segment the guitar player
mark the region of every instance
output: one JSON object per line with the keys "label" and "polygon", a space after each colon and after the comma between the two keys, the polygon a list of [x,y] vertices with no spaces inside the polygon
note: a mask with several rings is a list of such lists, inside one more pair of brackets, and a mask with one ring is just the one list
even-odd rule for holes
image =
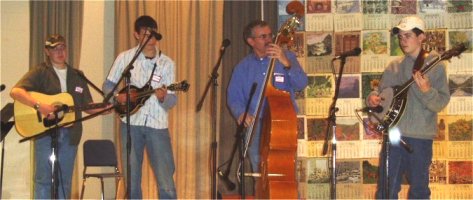
{"label": "guitar player", "polygon": [[385,189],[383,185],[385,179],[384,168],[385,163],[384,160],[383,152],[380,153],[380,171],[376,196],[377,199],[397,199],[401,186],[402,177],[405,175],[409,184],[408,199],[429,199],[431,193],[429,187],[429,168],[432,161],[432,149],[433,139],[436,135],[437,131],[437,113],[446,107],[450,99],[449,90],[446,74],[445,65],[443,62],[424,75],[421,74],[418,67],[422,67],[422,63],[426,63],[434,57],[438,56],[438,52],[425,52],[422,48],[422,44],[426,38],[425,31],[425,24],[423,20],[416,16],[409,16],[402,19],[397,26],[392,29],[392,33],[396,35],[399,40],[399,44],[404,56],[391,62],[384,71],[381,79],[378,91],[373,91],[367,98],[367,105],[371,107],[376,107],[384,100],[377,95],[387,88],[402,84],[413,78],[415,83],[410,86],[407,93],[407,106],[398,123],[397,127],[400,131],[402,140],[411,146],[413,152],[409,153],[406,148],[391,143],[389,153],[389,181],[388,185],[389,197],[385,193]]}
{"label": "guitar player", "polygon": [[[45,118],[54,119],[56,108],[52,105],[41,101],[33,97],[29,92],[36,92],[48,95],[53,95],[61,93],[68,93],[73,97],[74,105],[85,106],[92,103],[92,98],[86,81],[79,76],[80,71],[67,64],[68,54],[64,37],[58,34],[49,35],[45,42],[44,51],[46,55],[46,61],[29,70],[11,90],[10,95],[14,100],[31,107],[38,111]],[[65,128],[60,128],[57,138],[58,159],[56,164],[59,166],[59,184],[57,192],[58,198],[63,199],[70,199],[72,174],[78,145],[82,134],[82,126],[81,122],[77,122],[73,126]],[[51,153],[51,138],[49,133],[44,136],[34,139],[34,199],[48,199],[52,198],[51,187],[51,163],[49,162]],[[84,111],[89,114],[96,113],[104,109],[94,109]],[[81,118],[81,112],[75,112],[75,119]],[[56,129],[50,129],[45,131],[52,133]]]}
{"label": "guitar player", "polygon": [[[151,37],[133,64],[134,68],[130,71],[131,75],[130,81],[132,85],[138,88],[144,88],[155,89],[155,92],[145,101],[143,106],[138,111],[131,115],[130,120],[131,152],[129,161],[131,177],[126,182],[130,183],[130,193],[127,197],[130,199],[142,199],[141,180],[142,173],[141,173],[144,151],[145,146],[155,176],[158,183],[159,199],[173,199],[177,198],[173,176],[175,168],[168,126],[168,111],[177,104],[177,98],[174,92],[165,88],[175,82],[175,65],[174,61],[159,50],[159,42],[161,35],[156,32],[158,27],[156,21],[150,16],[143,15],[136,19],[134,26],[134,37],[138,41],[138,45],[119,54],[114,62],[106,80],[103,85],[103,89],[106,94],[110,93],[119,80],[123,72],[132,59],[135,55],[139,47],[144,44],[149,37]],[[127,150],[126,146],[127,142],[126,116],[121,121],[122,162],[123,166],[122,171],[127,172]],[[116,101],[122,105],[125,100],[125,94],[122,93],[117,96]]]}

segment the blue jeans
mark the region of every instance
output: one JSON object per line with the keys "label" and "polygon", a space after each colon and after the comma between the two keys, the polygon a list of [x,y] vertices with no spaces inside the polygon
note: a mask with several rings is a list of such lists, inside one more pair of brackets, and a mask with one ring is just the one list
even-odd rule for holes
{"label": "blue jeans", "polygon": [[[131,194],[128,195],[129,199],[141,199],[142,197],[141,183],[144,148],[146,148],[151,166],[158,184],[159,198],[162,199],[176,199],[177,197],[173,176],[175,168],[171,143],[168,129],[158,129],[142,126],[134,126],[130,125],[131,147],[130,162],[131,172]],[[121,123],[122,151],[122,155],[123,173],[126,177],[127,170],[126,161],[127,148],[126,147],[127,140],[126,125],[125,123]]]}
{"label": "blue jeans", "polygon": [[[402,137],[403,140],[412,147],[413,152],[409,153],[405,148],[399,145],[390,144],[389,155],[389,199],[398,199],[398,194],[401,189],[401,183],[403,175],[405,174],[410,185],[408,193],[408,199],[429,199],[431,193],[429,187],[429,168],[432,161],[432,147],[433,141],[425,139],[418,139],[406,137]],[[384,152],[382,151],[380,155],[379,174],[378,185],[376,193],[376,199],[384,199],[386,198],[384,186],[385,172]]]}
{"label": "blue jeans", "polygon": [[[52,152],[51,147],[51,136],[45,136],[34,140],[34,153],[35,157],[34,168],[34,199],[51,199],[51,192],[52,166],[49,158],[50,158]],[[72,174],[78,146],[70,144],[71,132],[66,128],[61,128],[58,138],[57,148],[58,152],[56,163],[58,167],[58,199],[69,199],[71,192],[71,186]]]}

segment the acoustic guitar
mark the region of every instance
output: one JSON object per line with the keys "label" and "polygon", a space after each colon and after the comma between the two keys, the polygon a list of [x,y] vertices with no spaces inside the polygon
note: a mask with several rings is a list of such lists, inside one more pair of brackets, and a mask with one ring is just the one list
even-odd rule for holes
{"label": "acoustic guitar", "polygon": [[68,93],[61,93],[54,95],[48,95],[36,92],[28,92],[30,95],[40,102],[46,104],[50,104],[56,107],[57,113],[57,119],[51,119],[45,118],[36,110],[34,108],[17,101],[14,102],[14,112],[15,126],[17,131],[21,136],[26,137],[31,137],[39,134],[49,129],[54,128],[56,124],[62,123],[66,123],[71,122],[75,120],[75,111],[82,111],[99,108],[103,108],[107,106],[107,103],[98,103],[90,104],[86,106],[82,107],[74,106],[74,102],[72,96]]}

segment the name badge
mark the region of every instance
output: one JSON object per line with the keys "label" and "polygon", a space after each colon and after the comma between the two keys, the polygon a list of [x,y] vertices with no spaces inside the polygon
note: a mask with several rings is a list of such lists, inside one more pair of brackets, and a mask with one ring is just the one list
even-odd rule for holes
{"label": "name badge", "polygon": [[77,87],[76,85],[75,92],[82,93],[83,92],[83,88],[78,86]]}
{"label": "name badge", "polygon": [[153,80],[155,82],[159,83],[162,78],[161,76],[157,75],[153,75],[152,81]]}
{"label": "name badge", "polygon": [[284,76],[276,75],[275,78],[275,82],[284,83]]}

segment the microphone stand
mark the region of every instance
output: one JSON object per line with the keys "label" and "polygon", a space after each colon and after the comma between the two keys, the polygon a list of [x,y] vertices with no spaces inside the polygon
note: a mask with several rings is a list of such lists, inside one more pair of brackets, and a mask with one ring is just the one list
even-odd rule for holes
{"label": "microphone stand", "polygon": [[[127,141],[126,145],[127,151],[127,173],[126,177],[127,181],[126,188],[127,186],[127,191],[125,197],[129,197],[131,193],[131,171],[130,158],[131,150],[130,119],[130,114],[131,102],[130,93],[131,83],[130,79],[131,75],[130,71],[134,68],[133,64],[149,41],[152,36],[149,36],[144,43],[138,49],[135,55],[127,66],[122,73],[122,75],[110,93],[105,97],[103,101],[104,103],[108,102],[113,95],[116,90],[117,90],[118,86],[123,79],[125,79],[126,104],[126,125]],[[140,43],[141,45],[141,40]]]}
{"label": "microphone stand", "polygon": [[216,178],[217,172],[217,149],[218,145],[217,140],[217,129],[216,131],[217,125],[217,95],[218,83],[217,79],[219,75],[218,70],[225,52],[225,48],[223,46],[220,50],[220,52],[218,60],[212,71],[210,78],[207,83],[204,93],[198,103],[196,108],[196,112],[200,111],[203,105],[203,103],[208,92],[212,85],[211,97],[212,95],[211,102],[211,113],[212,141],[210,150],[211,156],[211,188],[212,192],[211,197],[213,199],[217,199],[217,176]]}
{"label": "microphone stand", "polygon": [[[389,174],[389,166],[390,146],[391,144],[388,133],[388,125],[385,124],[383,120],[382,120],[376,115],[369,112],[369,114],[375,118],[382,127],[381,133],[383,137],[383,145],[382,150],[384,158],[384,165],[385,165],[383,169],[384,180],[382,184],[383,184],[383,190],[381,195],[383,199],[388,199],[390,198],[389,193],[389,179],[390,181]],[[413,151],[412,147],[401,138],[399,138],[400,145],[404,148],[410,153],[414,152]]]}
{"label": "microphone stand", "polygon": [[[255,92],[256,91],[257,83],[253,83],[250,92],[249,99],[246,105],[244,114],[241,121],[238,125],[237,130],[235,137],[236,139],[233,145],[232,152],[230,157],[228,161],[218,167],[220,168],[228,162],[227,168],[224,173],[219,170],[219,174],[228,188],[233,191],[235,184],[231,182],[228,178],[237,147],[238,147],[239,151],[239,162],[241,167],[237,171],[237,177],[240,181],[240,195],[241,199],[245,199],[245,192],[244,169],[244,158],[245,160],[244,152],[244,148],[246,139],[246,135],[244,133],[245,123],[249,110],[250,105]],[[240,143],[240,145],[237,144]]]}
{"label": "microphone stand", "polygon": [[[336,156],[337,152],[336,143],[337,143],[336,136],[336,114],[335,114],[338,110],[336,103],[338,99],[339,90],[343,71],[346,60],[346,57],[340,57],[340,63],[341,61],[340,67],[339,74],[336,80],[335,91],[332,103],[329,109],[329,114],[327,120],[328,121],[327,126],[323,148],[323,155],[326,155],[328,150],[328,143],[330,128],[331,126],[332,134],[332,143],[331,147],[332,151],[331,156],[331,166],[329,169],[331,174],[330,193],[330,199],[336,199]],[[335,69],[332,67],[333,73],[335,76],[336,74]],[[337,59],[332,59],[332,65],[333,66],[333,62]]]}

